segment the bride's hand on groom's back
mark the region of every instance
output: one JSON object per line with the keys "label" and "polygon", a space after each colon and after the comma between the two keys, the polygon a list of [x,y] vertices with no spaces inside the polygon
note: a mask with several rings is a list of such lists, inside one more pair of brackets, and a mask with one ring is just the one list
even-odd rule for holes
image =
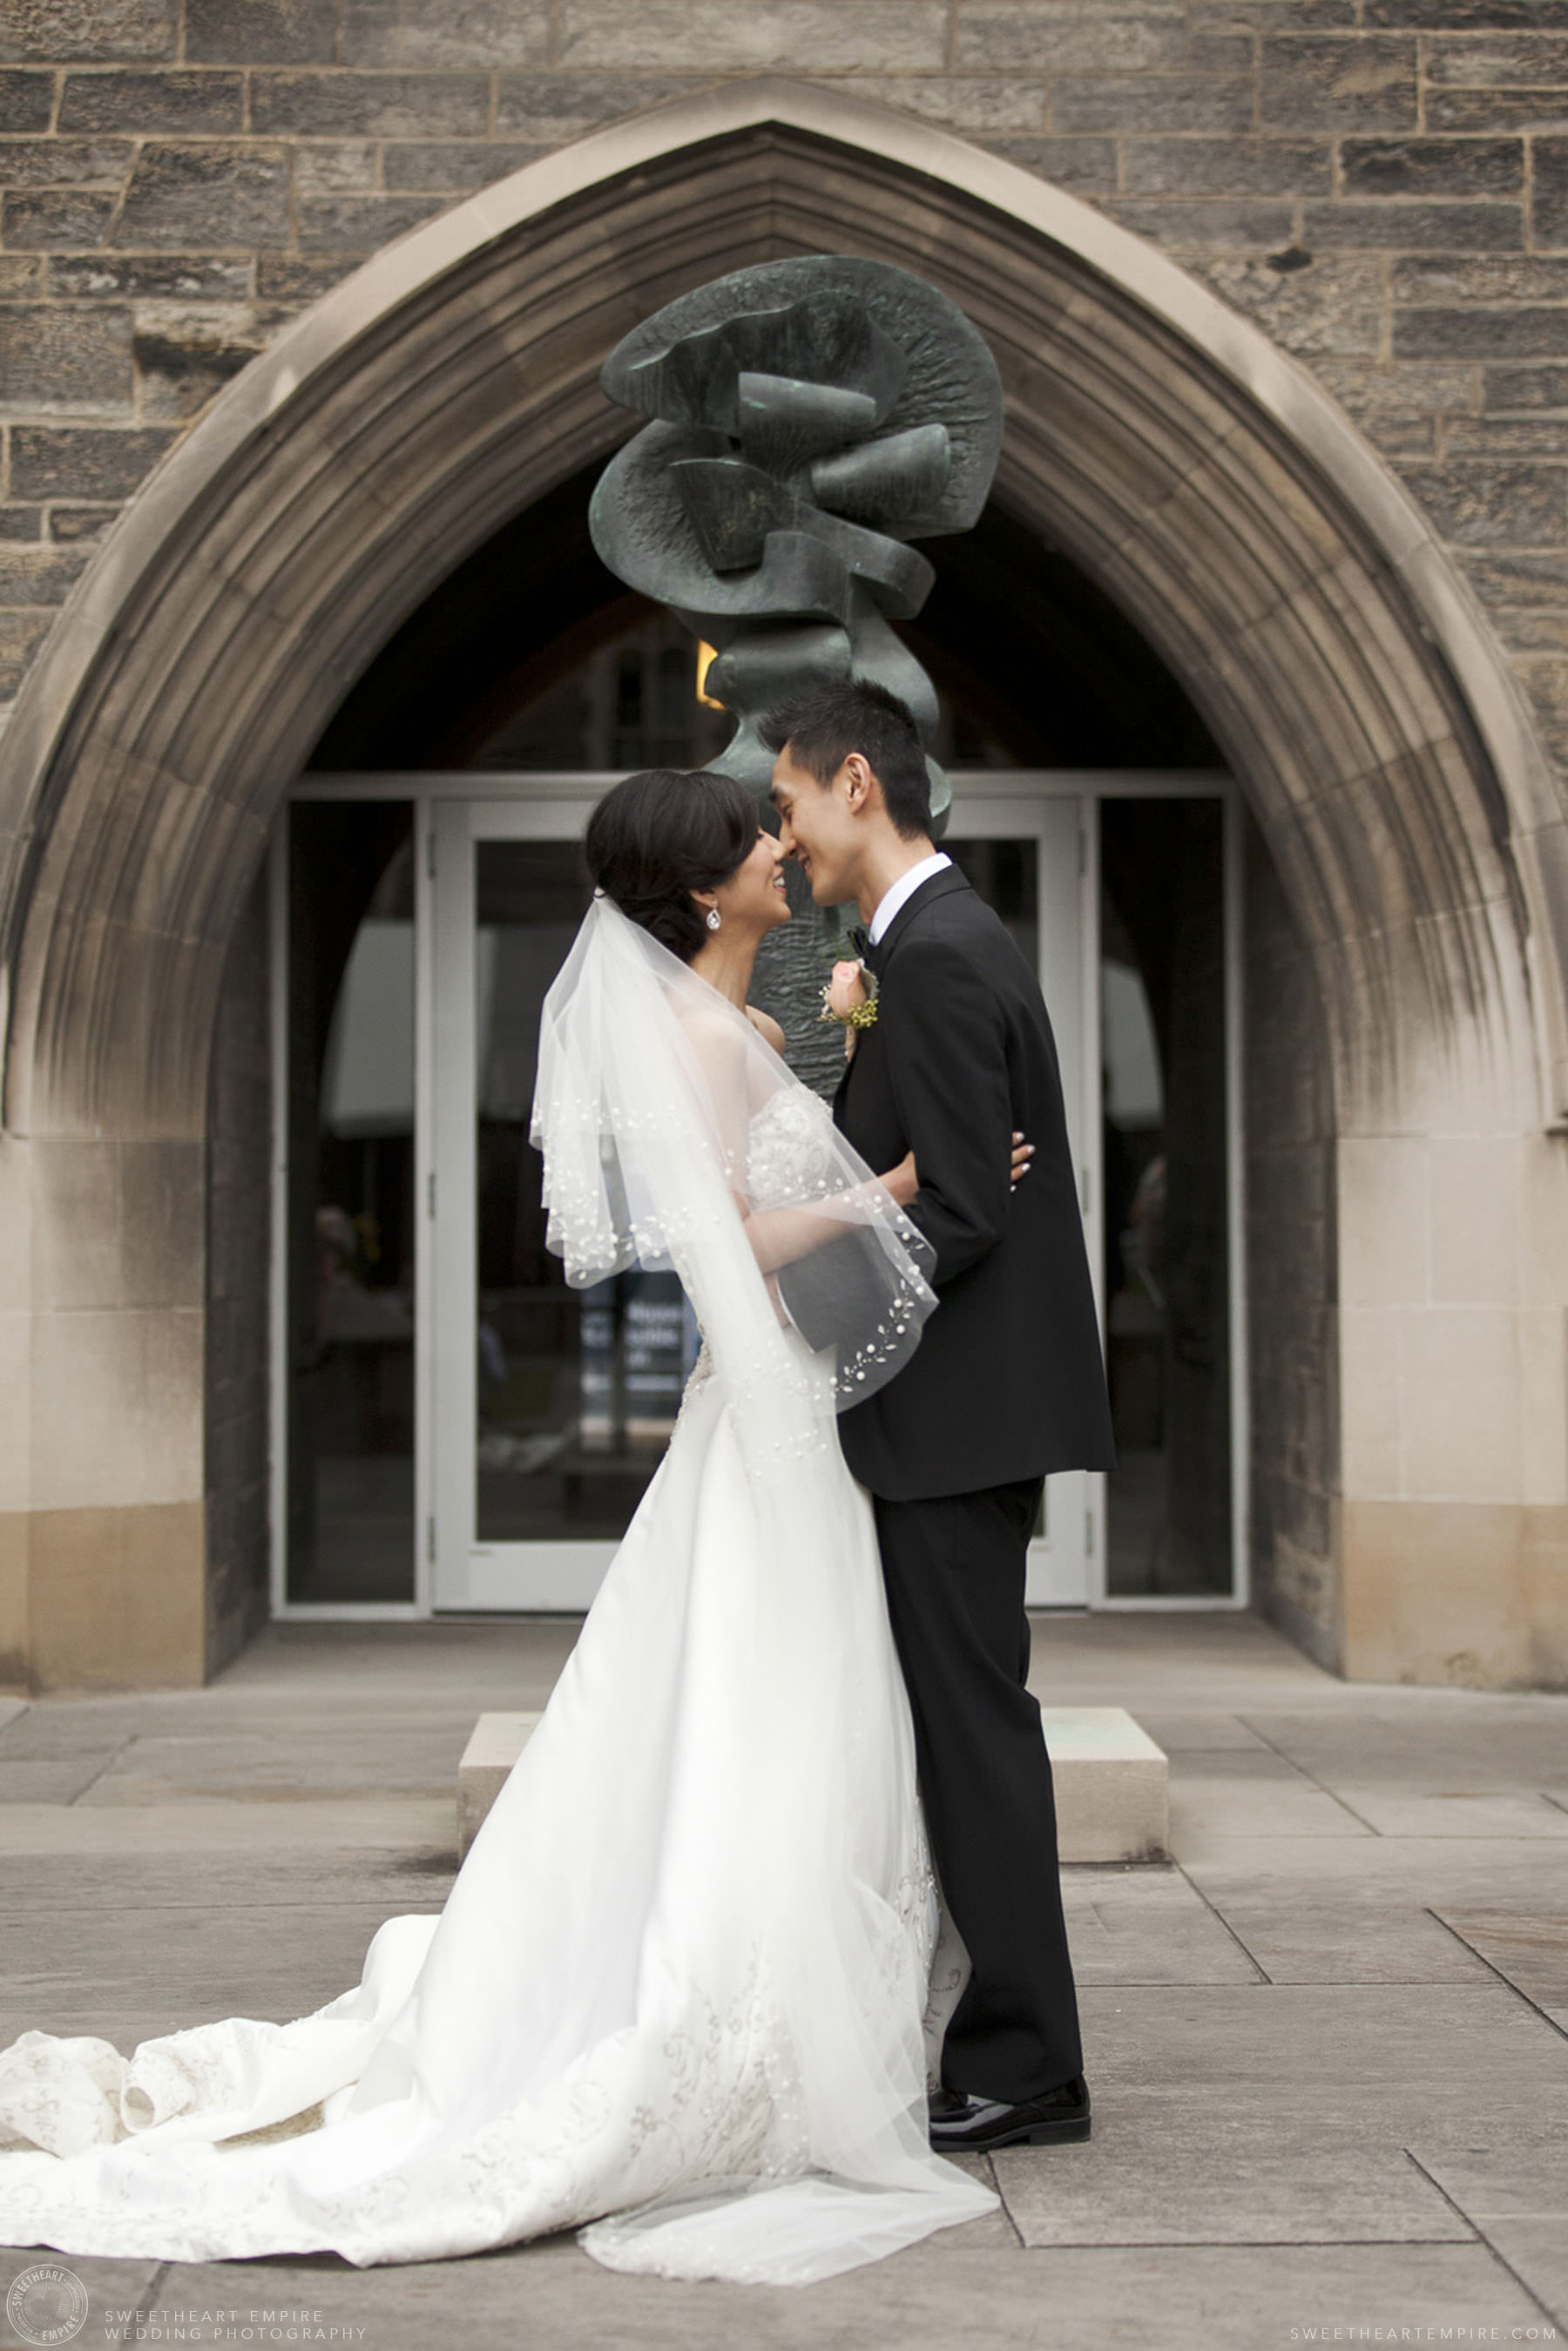
{"label": "bride's hand on groom's back", "polygon": [[[911,1150],[902,1161],[882,1179],[900,1207],[907,1207],[919,1189],[919,1177],[915,1154]],[[1016,1190],[1018,1184],[1029,1171],[1035,1146],[1025,1139],[1021,1132],[1014,1130],[1012,1134],[1010,1155],[1010,1188]]]}

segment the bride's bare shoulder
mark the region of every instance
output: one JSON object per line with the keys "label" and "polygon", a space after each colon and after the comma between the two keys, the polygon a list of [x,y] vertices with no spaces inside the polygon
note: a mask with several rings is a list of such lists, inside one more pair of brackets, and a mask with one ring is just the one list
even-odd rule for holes
{"label": "bride's bare shoulder", "polygon": [[773,1050],[781,1055],[785,1049],[785,1034],[779,1023],[769,1015],[748,1004],[746,1008],[748,1018]]}

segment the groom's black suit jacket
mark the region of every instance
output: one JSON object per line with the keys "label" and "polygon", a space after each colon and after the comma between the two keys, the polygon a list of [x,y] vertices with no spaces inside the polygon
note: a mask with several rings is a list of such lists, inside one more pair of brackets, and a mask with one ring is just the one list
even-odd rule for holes
{"label": "groom's black suit jacket", "polygon": [[[860,1037],[833,1102],[835,1123],[873,1170],[884,1174],[914,1149],[920,1187],[909,1216],[935,1249],[937,1303],[909,1364],[871,1398],[840,1415],[839,1432],[847,1466],[870,1492],[895,1501],[964,1493],[1071,1468],[1110,1468],[1115,1462],[1099,1333],[1052,1032],[1036,977],[1000,921],[955,867],[945,868],[915,890],[868,957],[878,976],[878,1018]],[[1009,1192],[1010,1134],[1016,1128],[1036,1145],[1030,1174]]]}

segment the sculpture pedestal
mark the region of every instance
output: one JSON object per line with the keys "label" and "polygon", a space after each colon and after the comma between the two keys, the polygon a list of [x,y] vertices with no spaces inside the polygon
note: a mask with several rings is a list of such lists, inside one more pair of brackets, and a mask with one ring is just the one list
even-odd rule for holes
{"label": "sculpture pedestal", "polygon": [[[1150,1862],[1168,1858],[1168,1802],[1166,1757],[1124,1709],[1115,1707],[1042,1708],[1042,1722],[1055,1784],[1060,1857],[1063,1863]],[[540,1717],[538,1713],[492,1712],[479,1717],[460,1762],[457,1794],[458,1845],[461,1859]]]}

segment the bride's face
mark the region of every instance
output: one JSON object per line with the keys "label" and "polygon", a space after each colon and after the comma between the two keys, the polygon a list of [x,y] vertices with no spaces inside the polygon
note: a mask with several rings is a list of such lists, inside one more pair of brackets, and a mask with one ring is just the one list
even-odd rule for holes
{"label": "bride's face", "polygon": [[791,919],[787,898],[783,852],[773,834],[760,828],[756,841],[738,868],[716,888],[715,898],[725,925],[762,934]]}

